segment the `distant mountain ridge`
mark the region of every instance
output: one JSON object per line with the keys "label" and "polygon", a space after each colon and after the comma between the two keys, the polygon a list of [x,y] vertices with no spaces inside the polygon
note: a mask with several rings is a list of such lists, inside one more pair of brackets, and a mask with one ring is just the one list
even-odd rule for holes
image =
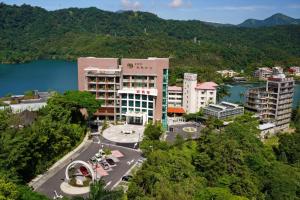
{"label": "distant mountain ridge", "polygon": [[282,25],[300,25],[300,19],[296,19],[280,13],[277,13],[268,18],[264,19],[265,20],[249,19],[245,20],[244,22],[238,25],[238,26],[243,27],[253,28],[262,27],[266,27]]}
{"label": "distant mountain ridge", "polygon": [[94,7],[86,8],[70,8],[52,11],[48,11],[42,8],[25,5],[19,6],[0,3],[0,63],[17,63],[40,59],[61,59],[74,60],[82,56],[139,58],[154,57],[170,57],[173,66],[187,66],[213,69],[230,68],[238,70],[242,69],[250,71],[257,66],[288,65],[300,65],[300,26],[283,26],[265,27],[252,29],[220,24],[209,24],[196,20],[169,20],[163,19],[152,13],[128,11],[117,12],[105,11]]}

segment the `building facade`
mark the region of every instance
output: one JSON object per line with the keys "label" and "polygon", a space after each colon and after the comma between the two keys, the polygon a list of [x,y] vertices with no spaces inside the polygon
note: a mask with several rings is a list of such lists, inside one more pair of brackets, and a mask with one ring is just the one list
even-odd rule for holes
{"label": "building facade", "polygon": [[264,68],[259,68],[255,71],[253,75],[260,80],[267,80],[268,78],[272,76],[272,69],[267,67],[262,67]]}
{"label": "building facade", "polygon": [[276,130],[278,131],[287,129],[291,120],[292,106],[294,90],[294,82],[293,78],[286,78],[282,71],[278,70],[275,67],[272,77],[269,78],[266,84],[266,87],[254,88],[247,91],[246,98],[246,107],[255,111],[256,111],[260,119],[264,123],[274,123],[276,126]]}
{"label": "building facade", "polygon": [[182,107],[183,93],[182,87],[174,86],[169,86],[168,89],[168,107],[177,108],[178,108]]}
{"label": "building facade", "polygon": [[215,104],[211,104],[204,108],[204,116],[207,117],[214,117],[220,119],[224,119],[230,117],[234,117],[240,115],[242,115],[244,112],[244,107],[239,106],[239,105],[227,102],[221,102],[221,103],[217,105]]}
{"label": "building facade", "polygon": [[296,76],[300,76],[300,67],[296,66],[292,66],[294,67],[290,67],[288,70],[289,73]]}
{"label": "building facade", "polygon": [[234,77],[240,73],[238,73],[232,70],[221,70],[216,72],[222,76],[222,77],[227,78],[229,77],[230,78]]}
{"label": "building facade", "polygon": [[96,95],[96,98],[103,101],[103,106],[97,111],[96,115],[100,119],[105,119],[117,121],[126,121],[133,124],[144,124],[150,121],[161,121],[163,126],[167,126],[168,87],[168,77],[169,59],[167,58],[130,59],[104,58],[78,58],[78,86],[80,91],[89,91]]}
{"label": "building facade", "polygon": [[209,104],[215,104],[216,102],[217,84],[213,82],[211,82],[197,83],[197,74],[186,73],[184,74],[183,93],[183,107],[187,114],[188,113],[195,113]]}

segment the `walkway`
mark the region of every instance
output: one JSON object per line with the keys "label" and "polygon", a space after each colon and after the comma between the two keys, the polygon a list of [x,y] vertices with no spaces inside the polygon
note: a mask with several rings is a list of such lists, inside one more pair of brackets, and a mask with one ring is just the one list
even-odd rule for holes
{"label": "walkway", "polygon": [[[104,130],[103,135],[103,137],[107,140],[118,143],[136,143],[142,141],[145,127],[140,125],[134,125],[126,124],[124,125],[115,125],[108,128]],[[127,132],[128,134],[124,133]]]}

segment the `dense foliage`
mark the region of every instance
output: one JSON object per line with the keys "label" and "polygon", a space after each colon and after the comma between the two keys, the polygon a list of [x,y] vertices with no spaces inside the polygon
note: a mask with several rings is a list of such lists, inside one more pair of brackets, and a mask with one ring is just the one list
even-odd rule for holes
{"label": "dense foliage", "polygon": [[10,63],[27,61],[40,58],[65,59],[75,59],[80,56],[119,57],[142,57],[155,56],[172,58],[172,66],[187,66],[211,69],[230,67],[237,69],[246,69],[250,72],[252,68],[262,65],[271,65],[275,64],[290,65],[300,64],[300,26],[285,26],[253,29],[234,27],[214,27],[200,21],[192,20],[188,21],[164,20],[150,13],[138,12],[129,12],[116,13],[104,11],[94,8],[79,9],[73,8],[54,11],[47,11],[41,8],[26,5],[20,6],[11,6],[1,3],[0,8],[0,61]]}
{"label": "dense foliage", "polygon": [[128,199],[161,199],[165,200],[172,199],[199,199],[203,200],[218,199],[222,200],[231,199],[279,199],[277,200],[300,199],[300,169],[276,160],[275,154],[267,148],[264,145],[257,137],[259,133],[257,129],[258,122],[250,116],[246,115],[236,119],[235,122],[226,127],[221,133],[215,132],[213,125],[205,129],[201,138],[197,141],[190,141],[167,147],[163,145],[161,149],[157,148],[148,153],[148,160],[134,178],[129,188],[128,195]]}
{"label": "dense foliage", "polygon": [[64,95],[56,94],[50,98],[46,107],[39,111],[37,119],[29,126],[23,128],[19,126],[19,118],[17,114],[13,114],[10,110],[4,110],[0,111],[0,172],[1,176],[9,178],[19,183],[27,182],[40,173],[44,172],[50,165],[77,145],[83,137],[86,131],[86,122],[80,110],[84,107],[91,111],[96,107],[100,107],[100,103],[96,100],[92,94],[84,92],[68,92]]}

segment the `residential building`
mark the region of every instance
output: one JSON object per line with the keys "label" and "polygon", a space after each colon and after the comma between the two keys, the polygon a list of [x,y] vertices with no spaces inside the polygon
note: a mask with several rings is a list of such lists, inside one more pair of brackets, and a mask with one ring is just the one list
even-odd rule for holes
{"label": "residential building", "polygon": [[211,82],[197,83],[197,74],[186,73],[184,74],[183,93],[183,107],[187,114],[188,113],[195,113],[209,104],[216,103],[217,84],[213,82]]}
{"label": "residential building", "polygon": [[259,78],[259,80],[266,80],[272,76],[273,75],[275,75],[279,73],[283,73],[283,69],[284,68],[276,66],[278,67],[268,68],[269,67],[258,68],[254,73],[254,77]]}
{"label": "residential building", "polygon": [[259,78],[259,80],[266,80],[270,77],[272,76],[272,69],[267,67],[262,67],[264,68],[258,68],[254,73],[254,77]]}
{"label": "residential building", "polygon": [[130,59],[102,58],[87,57],[87,58],[78,58],[78,86],[80,91],[89,91],[94,94],[95,94],[96,98],[103,101],[103,105],[95,114],[99,120],[105,119],[117,121],[126,121],[127,123],[138,124],[144,124],[150,121],[161,121],[164,127],[167,127],[168,85],[168,77],[169,59],[167,58]]}
{"label": "residential building", "polygon": [[168,89],[168,107],[177,108],[182,107],[183,93],[182,87],[174,86],[169,86]]}
{"label": "residential building", "polygon": [[227,102],[222,102],[219,104],[211,104],[205,107],[204,110],[204,116],[207,117],[211,116],[219,119],[224,119],[230,117],[234,117],[240,115],[242,115],[244,112],[244,107],[240,106],[239,105]]}
{"label": "residential building", "polygon": [[230,77],[228,78],[231,78],[239,74],[239,73],[236,72],[232,70],[221,70],[216,72],[222,76],[222,77],[226,78]]}
{"label": "residential building", "polygon": [[280,69],[274,67],[272,77],[269,78],[267,82],[265,87],[261,87],[257,88],[249,89],[246,95],[246,107],[252,110],[256,111],[260,119],[264,123],[274,123],[276,126],[276,131],[279,131],[287,129],[291,120],[292,106],[293,97],[294,91],[294,82],[293,78],[288,78],[284,75]]}
{"label": "residential building", "polygon": [[300,76],[300,67],[296,66],[292,66],[294,67],[290,67],[288,70],[289,73],[296,76]]}

